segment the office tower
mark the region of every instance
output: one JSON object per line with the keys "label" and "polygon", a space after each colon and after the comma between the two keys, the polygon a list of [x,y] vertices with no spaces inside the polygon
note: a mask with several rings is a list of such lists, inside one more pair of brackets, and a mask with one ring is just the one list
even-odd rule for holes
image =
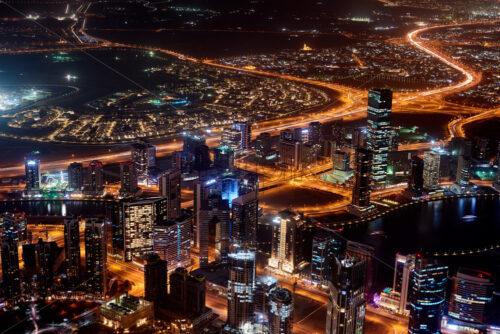
{"label": "office tower", "polygon": [[237,150],[241,148],[242,142],[242,133],[238,130],[230,128],[224,128],[221,137],[220,146],[225,146],[230,148],[234,150]]}
{"label": "office tower", "polygon": [[255,190],[238,197],[232,201],[232,242],[242,246],[254,246],[257,241],[258,210],[258,191]]}
{"label": "office tower", "polygon": [[471,171],[470,172],[471,166],[471,159],[463,155],[459,155],[458,158],[457,170],[456,177],[456,182],[459,184],[464,185],[469,184]]}
{"label": "office tower", "polygon": [[72,191],[81,191],[83,188],[83,166],[81,163],[73,162],[68,167],[68,188]]}
{"label": "office tower", "polygon": [[120,163],[120,178],[121,184],[120,191],[120,195],[125,197],[132,196],[136,194],[138,189],[137,172],[135,164],[131,162]]}
{"label": "office tower", "polygon": [[210,167],[211,162],[209,149],[207,145],[201,145],[196,147],[194,154],[194,161],[193,168],[198,171],[205,171],[209,169]]}
{"label": "office tower", "polygon": [[54,280],[54,275],[53,268],[55,260],[55,251],[57,247],[56,243],[44,242],[41,237],[36,245],[37,260],[38,264],[37,277],[38,292],[41,296],[45,296],[49,295],[52,289]]}
{"label": "office tower", "polygon": [[192,172],[193,166],[194,156],[192,153],[183,151],[174,151],[172,154],[172,169],[176,169],[180,170],[182,174],[188,174]]}
{"label": "office tower", "polygon": [[67,284],[70,289],[75,289],[80,283],[80,270],[81,266],[80,255],[80,244],[79,221],[77,218],[64,219],[65,262],[66,268]]}
{"label": "office tower", "polygon": [[434,190],[439,188],[440,165],[441,157],[439,153],[433,151],[429,151],[424,153],[424,169],[423,173],[424,185],[424,189],[430,190]]}
{"label": "office tower", "polygon": [[147,256],[146,263],[144,266],[144,283],[145,299],[152,302],[159,303],[164,301],[167,294],[167,261],[162,260],[159,255],[155,253],[152,253]]}
{"label": "office tower", "polygon": [[159,255],[161,259],[167,262],[169,272],[179,267],[189,267],[191,264],[191,216],[183,216],[173,220],[169,220],[160,222],[153,227],[153,251]]}
{"label": "office tower", "polygon": [[321,226],[315,226],[315,232],[312,243],[311,275],[311,281],[321,286],[327,286],[332,274],[334,259],[344,253],[346,247],[345,243],[336,232]]}
{"label": "office tower", "polygon": [[321,136],[321,123],[316,121],[314,122],[309,123],[309,143],[313,145],[317,145],[320,144]]}
{"label": "office tower", "polygon": [[205,310],[206,290],[206,280],[204,276],[200,274],[196,275],[189,274],[185,268],[179,267],[170,276],[169,302],[172,306],[172,308],[177,313],[184,315],[192,314],[197,315],[201,314]]}
{"label": "office tower", "polygon": [[290,334],[292,330],[293,316],[293,302],[292,293],[288,289],[282,288],[276,288],[271,294],[269,304],[269,334]]}
{"label": "office tower", "polygon": [[167,204],[167,200],[162,198],[145,198],[139,200],[123,203],[120,218],[120,224],[116,226],[113,235],[122,236],[123,241],[122,246],[124,253],[124,259],[127,263],[135,258],[140,258],[152,252],[153,248],[153,227],[161,222],[166,220]]}
{"label": "office tower", "polygon": [[200,227],[199,229],[200,221],[200,217],[201,203],[209,198],[207,197],[213,192],[221,193],[217,188],[217,178],[211,179],[198,179],[193,182],[193,201],[194,223],[193,227],[194,245],[195,247],[199,247],[198,241],[200,240]]}
{"label": "office tower", "polygon": [[233,122],[233,129],[237,130],[241,132],[241,147],[244,151],[245,150],[250,148],[251,138],[251,123],[249,122]]}
{"label": "office tower", "polygon": [[201,206],[198,215],[197,236],[198,238],[197,242],[199,250],[199,259],[200,267],[206,267],[210,261],[209,258],[210,240],[213,240],[214,255],[215,259],[223,263],[227,263],[227,255],[229,250],[230,238],[230,212],[228,200],[223,200],[220,195],[214,195],[201,202]]}
{"label": "office tower", "polygon": [[398,310],[399,313],[403,314],[407,314],[409,300],[408,299],[410,291],[410,280],[411,272],[413,271],[415,262],[415,255],[404,255],[397,252],[395,262],[395,266],[393,282],[393,291],[398,292],[400,296],[400,300]]}
{"label": "office tower", "polygon": [[36,273],[37,266],[36,245],[37,244],[26,244],[22,245],[22,257],[24,264],[23,273],[24,277],[29,278],[33,277]]}
{"label": "office tower", "polygon": [[349,258],[335,259],[332,278],[329,284],[329,292],[327,312],[326,328],[325,333],[330,334],[356,334],[364,332],[365,304],[364,294],[365,278],[365,262],[357,258]]}
{"label": "office tower", "polygon": [[287,129],[281,130],[280,133],[280,141],[284,141],[291,142],[295,141],[295,134],[293,130],[288,128]]}
{"label": "office tower", "polygon": [[333,169],[335,170],[342,171],[346,171],[350,169],[350,153],[348,152],[343,151],[339,150],[336,150],[333,154],[332,158],[333,162]]}
{"label": "office tower", "polygon": [[237,198],[240,194],[240,186],[241,180],[239,176],[232,173],[224,173],[224,175],[219,176],[217,179],[217,188],[220,189],[220,193],[223,199],[228,200],[230,208],[232,205],[232,201]]}
{"label": "office tower", "polygon": [[97,296],[104,297],[107,291],[107,247],[105,223],[103,218],[96,218],[94,217],[85,219],[85,251],[86,273],[86,283],[87,291],[92,294]]}
{"label": "office tower", "polygon": [[263,132],[258,135],[255,143],[256,155],[258,158],[265,159],[272,156],[273,151],[272,150],[271,134],[267,132]]}
{"label": "office tower", "polygon": [[33,152],[25,157],[25,169],[26,187],[26,191],[36,191],[40,190],[41,186],[41,180],[40,165],[39,152]]}
{"label": "office tower", "polygon": [[254,295],[254,313],[261,317],[267,318],[269,311],[269,303],[271,294],[277,287],[278,279],[272,276],[267,275],[265,276],[260,276],[256,278],[255,288]]}
{"label": "office tower", "polygon": [[291,169],[300,170],[302,166],[302,142],[297,141],[280,140],[279,147],[280,162],[284,165]]}
{"label": "office tower", "polygon": [[234,150],[226,146],[219,146],[215,148],[214,149],[214,167],[218,168],[224,171],[231,170],[234,168]]}
{"label": "office tower", "polygon": [[309,128],[295,128],[293,131],[295,140],[305,144],[309,142]]}
{"label": "office tower", "polygon": [[416,256],[414,269],[411,274],[410,287],[411,285],[410,300],[410,312],[408,329],[408,333],[413,334],[439,333],[441,321],[443,315],[446,298],[447,274],[448,270],[447,266],[440,264],[436,259],[424,258],[418,253]]}
{"label": "office tower", "polygon": [[365,286],[364,291],[367,297],[371,293],[377,279],[378,273],[377,269],[378,267],[375,263],[374,259],[375,255],[375,249],[373,246],[351,241],[347,241],[345,254],[349,257],[354,258],[354,257],[364,261],[365,264],[364,267],[366,271],[364,276]]}
{"label": "office tower", "polygon": [[19,267],[19,263],[18,250],[17,243],[13,239],[9,237],[5,237],[2,241],[1,255],[2,269],[2,277],[4,296],[6,300],[11,300],[15,302],[17,301],[21,294],[21,275]]}
{"label": "office tower", "polygon": [[166,198],[167,202],[167,214],[166,216],[168,220],[175,219],[180,216],[181,212],[181,171],[177,169],[171,169],[166,171],[160,176],[159,181],[159,192],[162,197]]}
{"label": "office tower", "polygon": [[240,250],[237,252],[229,254],[229,274],[227,298],[228,303],[227,310],[227,325],[233,329],[238,329],[247,322],[252,322],[253,316],[253,295],[255,283],[255,253],[248,251]]}
{"label": "office tower", "polygon": [[372,163],[372,158],[373,156],[371,151],[364,148],[357,148],[355,158],[356,159],[355,163],[354,182],[352,200],[352,204],[359,207],[366,207],[370,206],[370,198]]}
{"label": "office tower", "polygon": [[102,191],[104,187],[104,182],[103,167],[101,162],[97,160],[93,160],[89,165],[88,179],[88,188],[90,192],[94,193],[98,193]]}
{"label": "office tower", "polygon": [[156,147],[150,143],[146,141],[141,140],[131,146],[131,161],[135,164],[137,171],[138,175],[147,176],[150,168],[156,166]]}
{"label": "office tower", "polygon": [[203,145],[206,145],[206,142],[204,138],[199,136],[188,134],[184,134],[183,139],[183,151],[186,152],[190,152],[194,157],[196,149],[196,148]]}
{"label": "office tower", "polygon": [[415,193],[419,193],[423,190],[424,178],[423,180],[424,165],[424,161],[417,156],[412,156],[410,160],[410,172],[408,184],[408,189]]}
{"label": "office tower", "polygon": [[458,325],[464,328],[469,328],[469,332],[475,332],[475,330],[485,330],[486,308],[492,301],[494,285],[492,275],[483,271],[465,268],[459,268],[457,274],[452,278],[451,291],[447,321],[448,324]]}
{"label": "office tower", "polygon": [[373,152],[372,175],[372,186],[376,189],[385,188],[386,184],[386,180],[388,156],[390,149],[391,134],[390,119],[392,104],[392,91],[385,89],[370,89],[368,97],[367,126],[366,148]]}
{"label": "office tower", "polygon": [[462,155],[466,157],[471,157],[472,145],[470,141],[462,137],[453,137],[449,143],[448,148],[449,153],[454,156],[458,156]]}
{"label": "office tower", "polygon": [[11,238],[17,243],[22,243],[28,240],[27,221],[26,215],[24,212],[20,212],[14,213],[6,212],[0,215],[0,232],[2,236]]}
{"label": "office tower", "polygon": [[365,147],[365,134],[362,129],[361,129],[358,128],[353,130],[351,144],[352,148],[356,149],[361,147]]}

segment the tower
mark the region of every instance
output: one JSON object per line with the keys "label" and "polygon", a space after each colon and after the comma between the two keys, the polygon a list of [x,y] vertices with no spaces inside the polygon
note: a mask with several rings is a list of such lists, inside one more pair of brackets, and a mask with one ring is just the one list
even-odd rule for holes
{"label": "tower", "polygon": [[233,199],[232,204],[232,238],[233,242],[241,246],[253,246],[257,241],[258,210],[258,191],[255,190]]}
{"label": "tower", "polygon": [[64,224],[64,232],[65,260],[67,281],[69,289],[74,289],[79,285],[80,281],[80,270],[81,266],[80,253],[80,245],[79,222],[78,218],[73,218],[69,219],[65,219]]}
{"label": "tower", "polygon": [[158,254],[153,253],[148,255],[147,262],[144,266],[144,279],[145,299],[156,303],[164,301],[167,293],[167,261],[162,260]]}
{"label": "tower", "polygon": [[355,158],[356,159],[354,177],[354,182],[352,198],[352,204],[359,207],[368,207],[370,204],[370,197],[372,164],[372,160],[373,156],[371,151],[367,149],[361,147],[356,149],[356,153]]}
{"label": "tower", "polygon": [[103,167],[101,162],[97,160],[93,160],[89,165],[88,179],[88,188],[91,193],[97,193],[101,192],[104,187],[104,182]]}
{"label": "tower", "polygon": [[137,171],[135,163],[132,162],[120,163],[120,179],[121,183],[120,192],[121,196],[125,197],[135,195],[138,189]]}
{"label": "tower", "polygon": [[233,129],[238,130],[241,134],[241,149],[245,150],[250,148],[251,138],[251,123],[249,122],[240,122],[236,121],[238,122],[233,122]]}
{"label": "tower", "polygon": [[141,140],[133,144],[131,148],[131,160],[135,165],[137,169],[137,173],[142,176],[147,176],[148,170],[156,165],[156,147],[150,143],[146,141]]}
{"label": "tower", "polygon": [[16,301],[21,294],[21,277],[20,273],[19,264],[18,250],[17,243],[11,238],[7,237],[2,240],[1,256],[2,266],[2,277],[4,294],[6,300]]}
{"label": "tower", "polygon": [[25,161],[25,169],[26,187],[26,191],[36,191],[40,190],[41,186],[41,180],[40,165],[39,152],[33,152],[26,156]]}
{"label": "tower", "polygon": [[408,189],[415,193],[421,193],[423,189],[424,181],[423,177],[424,167],[424,161],[417,156],[412,156],[410,160],[410,176],[408,184]]}
{"label": "tower", "polygon": [[104,219],[94,217],[92,218],[87,218],[85,222],[85,251],[86,273],[86,286],[88,292],[96,296],[105,297],[107,290],[107,246],[105,224]]}
{"label": "tower", "polygon": [[166,198],[167,204],[167,219],[171,220],[179,217],[181,208],[181,174],[180,170],[171,169],[164,172],[161,176],[159,180],[159,190],[162,197]]}
{"label": "tower", "polygon": [[282,288],[278,288],[271,292],[270,296],[269,307],[269,334],[290,334],[292,330],[293,316],[293,302],[292,293],[287,289]]}
{"label": "tower", "polygon": [[439,186],[440,157],[441,158],[439,153],[433,151],[429,151],[424,153],[424,166],[423,175],[424,183],[423,188],[429,190],[436,190]]}
{"label": "tower", "polygon": [[70,190],[75,191],[81,191],[83,187],[83,166],[81,163],[73,162],[68,167],[68,186]]}

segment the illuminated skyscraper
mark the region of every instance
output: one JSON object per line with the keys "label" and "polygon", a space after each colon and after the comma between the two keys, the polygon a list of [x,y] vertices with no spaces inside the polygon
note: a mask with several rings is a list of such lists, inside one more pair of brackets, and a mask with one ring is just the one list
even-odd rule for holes
{"label": "illuminated skyscraper", "polygon": [[73,191],[81,191],[83,188],[83,166],[81,163],[73,162],[68,167],[68,188]]}
{"label": "illuminated skyscraper", "polygon": [[424,169],[423,173],[424,185],[424,189],[430,190],[434,190],[439,188],[439,183],[440,163],[441,157],[439,153],[433,151],[429,151],[424,153]]}
{"label": "illuminated skyscraper", "polygon": [[366,148],[373,152],[372,175],[372,186],[376,189],[385,188],[386,184],[387,167],[391,141],[391,133],[390,118],[392,106],[392,91],[387,89],[370,89],[368,97],[367,126]]}
{"label": "illuminated skyscraper", "polygon": [[395,262],[395,266],[393,282],[393,291],[400,293],[400,301],[399,305],[398,312],[402,314],[407,314],[408,306],[408,300],[409,294],[411,290],[410,284],[411,284],[410,280],[411,272],[413,271],[415,262],[415,255],[404,255],[397,252]]}
{"label": "illuminated skyscraper", "polygon": [[230,328],[238,330],[244,324],[253,320],[254,303],[255,271],[255,253],[241,250],[237,252],[229,254],[229,274],[227,298],[228,303],[227,310],[227,324]]}
{"label": "illuminated skyscraper", "polygon": [[120,195],[124,197],[136,195],[138,188],[137,172],[135,163],[131,162],[120,163],[120,178],[121,184],[120,191]]}
{"label": "illuminated skyscraper", "polygon": [[[213,195],[206,200],[202,200],[200,209],[198,212],[198,242],[200,267],[206,267],[210,261],[209,260],[209,251],[210,247],[209,243],[210,239],[214,239],[214,245],[215,259],[223,263],[227,263],[227,255],[229,250],[230,236],[230,212],[228,200],[223,200],[220,195]],[[210,233],[211,229],[213,231],[212,236]]]}
{"label": "illuminated skyscraper", "polygon": [[54,277],[53,266],[55,261],[57,245],[55,242],[45,242],[40,238],[36,245],[36,250],[38,266],[37,275],[36,274],[37,280],[38,293],[42,296],[48,296],[52,291],[54,281]]}
{"label": "illuminated skyscraper", "polygon": [[180,170],[170,169],[163,173],[159,179],[159,192],[162,197],[166,198],[167,202],[167,219],[169,220],[176,219],[181,213],[181,174]]}
{"label": "illuminated skyscraper", "polygon": [[459,184],[464,185],[468,184],[470,180],[471,168],[471,160],[467,156],[461,155],[458,157],[458,161],[456,177],[456,182]]}
{"label": "illuminated skyscraper", "polygon": [[104,297],[107,291],[107,243],[105,223],[103,218],[87,218],[85,222],[85,251],[86,273],[86,286],[88,292],[94,295]]}
{"label": "illuminated skyscraper", "polygon": [[36,191],[40,190],[41,186],[41,178],[40,167],[39,152],[31,152],[25,159],[25,169],[26,187],[26,191],[30,192],[31,191]]}
{"label": "illuminated skyscraper", "polygon": [[288,289],[282,288],[278,288],[271,292],[269,304],[269,334],[289,334],[292,332],[293,318],[293,310],[294,306],[293,302],[292,293]]}
{"label": "illuminated skyscraper", "polygon": [[258,192],[255,190],[238,197],[232,201],[232,242],[242,246],[251,246],[255,245],[257,238],[258,212]]}
{"label": "illuminated skyscraper", "polygon": [[370,190],[371,186],[370,184],[372,169],[372,158],[373,156],[371,151],[364,148],[357,148],[355,158],[356,159],[355,163],[354,182],[352,198],[352,204],[359,207],[366,207],[370,206]]}
{"label": "illuminated skyscraper", "polygon": [[166,261],[168,266],[168,272],[172,271],[178,267],[189,267],[191,264],[191,256],[190,252],[191,248],[191,216],[185,216],[172,220],[164,221],[157,224],[153,227],[153,251],[159,255],[161,259]]}
{"label": "illuminated skyscraper", "polygon": [[242,134],[239,130],[230,128],[225,128],[222,133],[221,137],[220,146],[225,146],[230,148],[234,150],[237,150],[241,148],[242,142]]}
{"label": "illuminated skyscraper", "polygon": [[408,184],[408,189],[414,193],[418,194],[422,193],[424,181],[423,177],[424,167],[424,161],[417,156],[412,156],[410,160],[410,174]]}
{"label": "illuminated skyscraper", "polygon": [[88,189],[90,193],[95,194],[96,194],[103,191],[104,186],[104,182],[103,167],[101,162],[97,160],[93,160],[89,165],[88,178]]}
{"label": "illuminated skyscraper", "polygon": [[315,233],[313,239],[311,269],[311,280],[315,283],[322,286],[327,286],[332,274],[335,258],[343,254],[346,246],[344,241],[340,238],[338,234],[321,226],[315,226]]}
{"label": "illuminated skyscraper", "polygon": [[366,303],[364,297],[365,275],[365,262],[357,258],[348,258],[340,259],[336,258],[334,264],[332,279],[329,283],[329,292],[327,312],[326,329],[325,334],[355,334],[364,333],[365,307]]}
{"label": "illuminated skyscraper", "polygon": [[221,170],[225,171],[232,170],[234,167],[234,150],[226,146],[219,146],[215,148],[214,149],[214,167],[218,168]]}
{"label": "illuminated skyscraper", "polygon": [[256,155],[258,158],[262,159],[266,159],[269,157],[271,157],[273,152],[272,147],[271,135],[267,132],[263,132],[258,135],[255,143]]}
{"label": "illuminated skyscraper", "polygon": [[131,148],[131,162],[135,163],[138,175],[147,176],[149,169],[156,165],[156,147],[150,143],[146,141],[140,141],[133,144]]}
{"label": "illuminated skyscraper", "polygon": [[65,257],[66,272],[68,287],[72,289],[76,288],[80,282],[80,270],[81,266],[80,251],[80,243],[79,220],[76,218],[71,218],[69,219],[65,219],[64,224]]}
{"label": "illuminated skyscraper", "polygon": [[140,258],[152,252],[153,250],[153,226],[157,225],[161,222],[166,220],[167,203],[166,199],[160,198],[145,198],[136,201],[124,202],[122,207],[120,219],[120,224],[116,226],[113,235],[120,235],[120,229],[122,232],[123,240],[124,260],[128,262],[133,260],[133,258]]}
{"label": "illuminated skyscraper", "polygon": [[241,132],[241,149],[245,150],[250,148],[251,138],[251,123],[249,122],[233,122],[233,129],[237,130]]}
{"label": "illuminated skyscraper", "polygon": [[2,236],[11,238],[17,243],[22,243],[26,242],[28,238],[27,223],[27,218],[25,212],[18,212],[14,213],[6,212],[0,215],[0,233],[2,233]]}
{"label": "illuminated skyscraper", "polygon": [[15,303],[18,299],[21,294],[21,276],[19,266],[19,260],[17,243],[11,238],[7,237],[2,240],[1,254],[3,290],[4,292],[4,297],[6,300],[10,300]]}
{"label": "illuminated skyscraper", "polygon": [[165,301],[167,294],[167,261],[162,260],[159,255],[155,253],[152,253],[147,256],[146,263],[144,266],[144,283],[145,299],[156,303]]}
{"label": "illuminated skyscraper", "polygon": [[320,144],[321,136],[321,123],[319,122],[313,122],[309,123],[309,136],[308,140],[309,144],[315,145]]}
{"label": "illuminated skyscraper", "polygon": [[432,334],[440,332],[441,320],[443,315],[446,298],[447,277],[448,267],[433,259],[424,258],[418,253],[415,260],[415,267],[411,274],[410,309],[410,313],[408,329],[408,333],[413,334]]}
{"label": "illuminated skyscraper", "polygon": [[263,317],[267,318],[269,311],[269,301],[272,293],[277,287],[278,279],[272,276],[267,275],[265,276],[260,276],[256,278],[256,287],[254,293],[254,312],[259,318]]}

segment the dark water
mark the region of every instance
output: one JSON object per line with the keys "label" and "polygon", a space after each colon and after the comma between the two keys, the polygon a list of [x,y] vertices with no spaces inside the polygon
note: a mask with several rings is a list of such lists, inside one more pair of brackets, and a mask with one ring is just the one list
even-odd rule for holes
{"label": "dark water", "polygon": [[33,200],[29,201],[21,200],[7,200],[5,201],[0,201],[0,212],[24,212],[29,216],[69,216],[73,215],[80,216],[110,216],[112,209],[118,204],[114,201],[86,200]]}

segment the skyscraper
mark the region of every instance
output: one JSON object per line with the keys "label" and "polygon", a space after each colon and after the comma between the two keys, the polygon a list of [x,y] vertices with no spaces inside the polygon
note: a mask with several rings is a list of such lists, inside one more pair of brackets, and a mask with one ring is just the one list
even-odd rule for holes
{"label": "skyscraper", "polygon": [[355,162],[354,182],[352,198],[352,204],[359,207],[366,207],[370,206],[370,196],[372,164],[372,158],[373,156],[371,151],[361,147],[356,149]]}
{"label": "skyscraper", "polygon": [[269,334],[289,334],[292,332],[293,318],[293,310],[294,306],[293,302],[292,293],[288,289],[282,288],[278,288],[271,292],[269,304]]}
{"label": "skyscraper", "polygon": [[315,283],[321,286],[327,286],[332,274],[335,258],[343,254],[346,246],[344,241],[335,232],[320,226],[316,226],[312,244],[311,275],[311,280]]}
{"label": "skyscraper", "polygon": [[166,198],[167,202],[167,214],[166,216],[168,220],[176,219],[181,213],[181,174],[180,170],[175,169],[171,169],[166,171],[160,176],[159,181],[159,192],[162,197]]}
{"label": "skyscraper", "polygon": [[408,329],[408,333],[413,334],[422,334],[439,333],[446,299],[447,276],[448,268],[434,259],[424,258],[418,253],[415,260],[415,266],[412,272],[411,277],[410,308],[410,313]]}
{"label": "skyscraper", "polygon": [[233,129],[237,130],[241,132],[241,149],[245,150],[250,148],[251,138],[251,123],[249,122],[243,122],[235,121],[237,122],[233,122]]}
{"label": "skyscraper", "polygon": [[54,281],[54,274],[53,267],[55,260],[55,249],[58,246],[54,243],[48,242],[43,241],[41,237],[36,245],[37,263],[38,261],[37,279],[38,293],[42,296],[46,296],[50,294],[52,290]]}
{"label": "skyscraper", "polygon": [[27,218],[25,212],[18,212],[14,213],[6,212],[0,215],[0,233],[2,233],[2,236],[11,238],[17,243],[21,243],[27,241],[28,237],[27,224]]}
{"label": "skyscraper", "polygon": [[191,264],[191,216],[184,216],[176,219],[159,222],[153,228],[153,251],[159,255],[161,259],[166,261],[168,266],[167,267],[169,272],[172,271],[178,267],[189,267]]}
{"label": "skyscraper", "polygon": [[1,256],[2,268],[2,274],[3,288],[5,299],[11,301],[15,303],[18,299],[21,294],[21,275],[19,267],[19,263],[18,250],[17,243],[11,238],[7,237],[2,240]]}
{"label": "skyscraper", "polygon": [[227,325],[233,329],[238,329],[247,322],[252,322],[253,316],[253,297],[255,282],[255,253],[248,251],[240,250],[236,252],[229,254],[229,274],[227,298],[228,303],[227,310]]}
{"label": "skyscraper", "polygon": [[156,147],[146,141],[142,140],[133,144],[131,148],[131,162],[135,163],[138,175],[144,176],[148,176],[148,170],[156,165]]}
{"label": "skyscraper", "polygon": [[219,146],[215,148],[214,149],[214,167],[218,168],[224,171],[232,170],[234,167],[234,150],[226,146]]}
{"label": "skyscraper", "polygon": [[289,140],[289,133],[284,131],[281,132],[280,137],[279,150],[280,162],[284,165],[294,170],[300,170],[302,166],[302,142],[294,140],[292,133],[292,138],[293,139]]}
{"label": "skyscraper", "polygon": [[207,145],[200,145],[195,148],[194,156],[193,154],[194,160],[193,169],[197,170],[198,171],[205,171],[209,169],[210,167],[211,162],[209,148]]}
{"label": "skyscraper", "polygon": [[39,152],[33,152],[25,157],[25,169],[26,187],[26,191],[30,192],[31,191],[36,191],[40,190],[41,186],[41,180],[40,165]]}
{"label": "skyscraper", "polygon": [[377,279],[378,267],[374,262],[375,253],[375,249],[373,246],[361,243],[348,240],[346,244],[345,255],[351,258],[356,258],[362,260],[364,263],[365,273],[364,277],[365,285],[364,291],[366,297],[372,292],[374,286]]}
{"label": "skyscraper", "polygon": [[230,128],[224,128],[224,129],[221,136],[220,146],[225,146],[230,148],[234,150],[237,150],[241,148],[242,142],[241,137],[242,139],[242,134],[239,130]]}
{"label": "skyscraper", "polygon": [[325,334],[356,334],[364,332],[365,307],[366,303],[364,298],[365,274],[365,262],[357,258],[345,258],[341,259],[335,258],[332,280],[329,284],[329,292],[327,312],[326,329]]}
{"label": "skyscraper", "polygon": [[156,303],[165,301],[167,293],[167,261],[162,260],[159,255],[155,253],[152,253],[147,256],[147,261],[144,267],[144,283],[145,299]]}
{"label": "skyscraper", "polygon": [[457,166],[456,181],[457,183],[462,185],[466,185],[469,183],[470,179],[471,169],[470,171],[471,165],[471,161],[469,157],[463,155],[459,155],[461,156],[458,156],[458,162]]}
{"label": "skyscraper", "polygon": [[104,182],[103,167],[101,162],[97,160],[93,160],[89,165],[88,178],[88,191],[92,194],[97,194],[103,191],[104,186]]}
{"label": "skyscraper", "polygon": [[205,311],[206,293],[206,280],[204,276],[200,274],[195,275],[189,274],[185,268],[179,267],[170,276],[170,285],[169,302],[176,311],[182,315],[187,315],[189,314],[198,315]]}
{"label": "skyscraper", "polygon": [[83,188],[83,166],[81,163],[73,162],[68,167],[68,186],[70,190],[75,191],[81,191]]}
{"label": "skyscraper", "polygon": [[410,158],[410,175],[408,183],[408,189],[414,193],[418,194],[422,193],[424,181],[423,177],[424,167],[424,161],[420,158],[415,155]]}
{"label": "skyscraper", "polygon": [[121,184],[120,191],[120,195],[124,197],[136,195],[138,188],[137,172],[135,163],[131,162],[120,163],[120,178]]}
{"label": "skyscraper", "polygon": [[368,97],[367,126],[367,130],[366,147],[373,152],[372,175],[372,186],[376,189],[385,188],[386,184],[387,166],[391,142],[391,133],[390,118],[392,106],[392,91],[387,89],[370,89]]}
{"label": "skyscraper", "polygon": [[64,230],[65,252],[65,259],[67,282],[69,288],[72,289],[76,288],[80,282],[80,270],[81,266],[80,251],[80,244],[79,221],[77,218],[64,219]]}
{"label": "skyscraper", "polygon": [[255,144],[256,154],[257,157],[261,159],[265,159],[269,157],[271,157],[272,153],[273,153],[272,148],[271,136],[269,132],[262,132],[257,136]]}
{"label": "skyscraper", "polygon": [[441,157],[439,153],[433,151],[429,151],[424,153],[424,169],[423,173],[424,185],[424,189],[430,190],[434,190],[439,188],[439,183],[440,163]]}
{"label": "skyscraper", "polygon": [[255,190],[233,199],[232,204],[232,242],[242,246],[251,246],[255,245],[257,238],[258,212],[258,191]]}
{"label": "skyscraper", "polygon": [[96,296],[104,297],[107,291],[107,247],[105,223],[103,218],[98,218],[94,217],[85,219],[85,251],[86,273],[86,286],[88,292]]}
{"label": "skyscraper", "polygon": [[415,255],[404,255],[397,252],[395,262],[395,267],[393,281],[393,291],[400,293],[400,301],[399,305],[398,312],[402,314],[407,314],[409,299],[408,301],[409,294],[411,290],[410,283],[411,285],[410,277],[415,265]]}
{"label": "skyscraper", "polygon": [[269,308],[269,301],[272,293],[277,287],[278,279],[272,276],[267,275],[263,276],[256,277],[255,289],[254,294],[254,313],[260,317],[268,318]]}
{"label": "skyscraper", "polygon": [[321,136],[321,123],[316,121],[314,122],[309,123],[309,136],[308,140],[309,144],[315,145],[320,144]]}

